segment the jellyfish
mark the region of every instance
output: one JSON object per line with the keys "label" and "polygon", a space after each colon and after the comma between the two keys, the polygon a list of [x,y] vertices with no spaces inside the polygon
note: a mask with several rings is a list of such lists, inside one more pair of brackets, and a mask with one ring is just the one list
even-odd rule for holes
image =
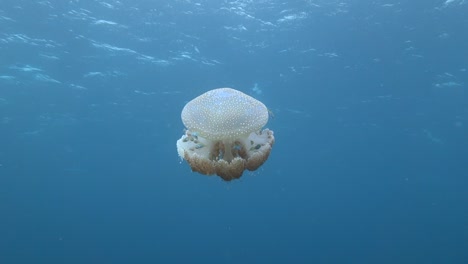
{"label": "jellyfish", "polygon": [[260,167],[269,157],[274,141],[273,131],[266,128],[262,130],[269,118],[269,111],[263,103],[241,92],[231,88],[219,88],[204,93],[186,104],[181,113],[182,121],[186,128],[185,133],[177,142],[177,148],[179,156],[188,162],[192,171],[207,175],[217,175],[226,181],[240,178],[245,170],[254,171]]}

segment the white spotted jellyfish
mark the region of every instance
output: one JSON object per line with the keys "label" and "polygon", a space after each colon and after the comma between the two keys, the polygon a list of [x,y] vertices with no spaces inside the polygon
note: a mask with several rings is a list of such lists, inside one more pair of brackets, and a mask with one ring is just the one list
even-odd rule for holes
{"label": "white spotted jellyfish", "polygon": [[272,130],[262,129],[267,123],[269,116],[269,111],[263,103],[239,91],[229,88],[219,88],[204,93],[186,104],[182,111],[181,117],[186,129],[185,133],[177,142],[177,148],[179,156],[187,161],[193,171],[206,175],[219,175],[224,181],[240,178],[245,170],[253,171],[259,168],[268,158],[275,140]]}

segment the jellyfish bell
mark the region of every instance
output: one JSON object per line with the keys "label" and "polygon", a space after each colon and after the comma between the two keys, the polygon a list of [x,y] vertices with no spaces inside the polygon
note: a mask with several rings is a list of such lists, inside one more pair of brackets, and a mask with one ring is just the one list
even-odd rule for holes
{"label": "jellyfish bell", "polygon": [[273,131],[266,129],[261,130],[267,123],[269,116],[269,111],[263,103],[239,91],[229,88],[219,88],[204,93],[186,104],[182,111],[181,117],[186,129],[185,133],[177,142],[178,155],[188,162],[193,171],[208,175],[217,175],[227,181],[241,177],[245,169],[253,171],[259,168],[268,158],[274,143]]}

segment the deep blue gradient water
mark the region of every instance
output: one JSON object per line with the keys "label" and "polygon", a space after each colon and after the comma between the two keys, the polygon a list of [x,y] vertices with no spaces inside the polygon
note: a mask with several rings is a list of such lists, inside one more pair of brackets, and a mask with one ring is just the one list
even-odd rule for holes
{"label": "deep blue gradient water", "polygon": [[[155,1],[145,0],[52,0],[48,1],[0,0],[0,263],[426,263],[468,263],[468,15],[468,0],[371,1],[367,0],[236,1],[192,0]],[[276,142],[269,159],[258,171],[245,173],[240,180],[229,182],[191,172],[189,165],[178,157],[175,142],[185,133],[179,114],[186,103],[200,94],[217,87],[233,87],[264,102],[274,115],[267,126],[275,132]]]}

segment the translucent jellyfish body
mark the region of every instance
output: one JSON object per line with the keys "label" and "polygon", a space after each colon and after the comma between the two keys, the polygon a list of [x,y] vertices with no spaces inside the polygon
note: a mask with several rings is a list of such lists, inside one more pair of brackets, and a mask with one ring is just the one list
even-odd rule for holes
{"label": "translucent jellyfish body", "polygon": [[219,88],[207,92],[197,97],[191,101],[183,108],[181,116],[184,124],[187,129],[185,133],[177,142],[178,155],[190,164],[192,170],[207,175],[217,175],[227,181],[241,177],[245,169],[253,171],[259,168],[268,158],[274,143],[273,131],[266,129],[261,130],[267,123],[269,116],[268,110],[263,103],[239,91],[229,88]]}

